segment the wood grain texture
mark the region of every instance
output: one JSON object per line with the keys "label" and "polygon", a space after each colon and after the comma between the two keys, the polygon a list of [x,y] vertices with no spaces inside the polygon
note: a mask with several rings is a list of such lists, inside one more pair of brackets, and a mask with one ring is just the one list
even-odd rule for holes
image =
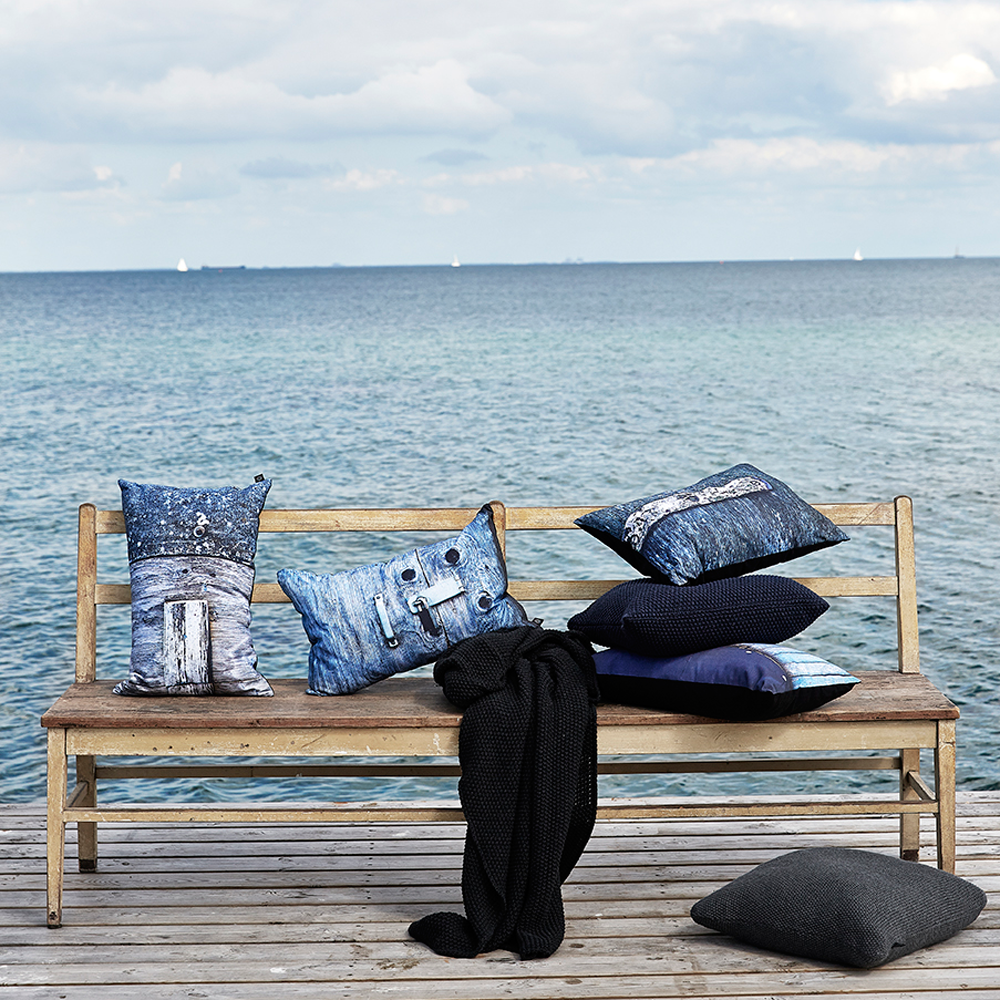
{"label": "wood grain texture", "polygon": [[[744,821],[726,818],[601,822],[562,891],[566,915],[566,939],[551,959],[524,962],[503,950],[463,962],[441,958],[407,937],[407,924],[429,912],[460,907],[463,824],[321,824],[269,825],[192,823],[111,825],[103,831],[107,856],[98,872],[67,871],[65,891],[69,919],[59,932],[45,928],[39,907],[45,881],[45,822],[40,806],[0,806],[0,984],[15,1000],[189,1000],[193,997],[245,1000],[400,997],[410,1000],[498,1000],[519,997],[556,1000],[645,998],[651,1000],[849,999],[872,1000],[1000,1000],[1000,793],[959,795],[957,873],[986,890],[989,902],[977,921],[954,937],[880,968],[862,972],[756,949],[700,927],[688,916],[692,903],[756,866],[795,849],[824,846],[857,847],[891,855],[897,849],[895,819],[822,816]],[[924,840],[933,833],[925,818]]]}

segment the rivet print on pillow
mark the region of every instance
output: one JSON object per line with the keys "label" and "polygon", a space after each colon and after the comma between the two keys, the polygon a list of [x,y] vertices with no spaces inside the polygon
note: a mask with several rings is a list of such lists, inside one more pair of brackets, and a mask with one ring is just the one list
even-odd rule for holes
{"label": "rivet print on pillow", "polygon": [[507,593],[506,567],[493,524],[492,510],[487,504],[458,536],[401,554],[392,559],[332,575],[285,569],[278,572],[278,582],[301,615],[311,645],[309,657],[309,694],[346,695],[394,674],[434,661],[454,643],[480,633],[528,624],[521,605]]}

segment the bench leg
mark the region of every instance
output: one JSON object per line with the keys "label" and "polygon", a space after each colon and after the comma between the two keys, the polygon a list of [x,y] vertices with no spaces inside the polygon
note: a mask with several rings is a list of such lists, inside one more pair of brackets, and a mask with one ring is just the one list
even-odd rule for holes
{"label": "bench leg", "polygon": [[47,925],[53,929],[62,925],[62,903],[65,851],[65,833],[64,810],[66,802],[68,777],[68,761],[66,751],[66,730],[58,728],[49,728],[48,733],[47,785]]}
{"label": "bench leg", "polygon": [[[920,814],[916,813],[900,814],[900,857],[905,860],[918,861],[920,852]],[[920,750],[911,748],[900,750],[900,797],[901,801],[916,800],[920,797],[916,790],[908,781],[908,774],[913,773],[919,775],[920,767]]]}
{"label": "bench leg", "polygon": [[954,720],[943,720],[938,722],[937,746],[935,752],[935,769],[936,787],[939,809],[937,817],[938,868],[954,874],[956,862],[956,741]]}
{"label": "bench leg", "polygon": [[[81,872],[96,871],[98,854],[97,833],[97,823],[81,822],[77,824],[78,830],[78,865]],[[76,756],[76,777],[78,786],[85,785],[87,791],[78,797],[76,804],[90,808],[95,808],[97,803],[97,793],[95,767],[96,760],[94,756]]]}

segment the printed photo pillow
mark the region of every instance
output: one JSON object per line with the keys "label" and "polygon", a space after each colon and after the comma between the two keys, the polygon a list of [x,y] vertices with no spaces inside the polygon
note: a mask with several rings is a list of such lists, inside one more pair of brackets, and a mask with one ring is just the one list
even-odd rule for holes
{"label": "printed photo pillow", "polygon": [[578,518],[575,523],[601,540],[646,576],[677,585],[698,583],[752,572],[846,540],[847,534],[795,494],[786,484],[745,463],[708,477],[683,490],[663,493],[595,511]]}
{"label": "printed photo pillow", "polygon": [[278,572],[278,582],[300,614],[311,645],[309,657],[309,694],[336,695],[351,693],[392,675],[432,662],[459,640],[485,632],[528,624],[522,606],[508,594],[506,568],[493,523],[492,511],[487,504],[458,536],[416,549],[389,560],[334,575],[284,569]]}
{"label": "printed photo pillow", "polygon": [[603,701],[729,720],[762,720],[814,709],[850,691],[859,679],[820,657],[783,646],[760,644],[737,644],[676,657],[647,657],[621,650],[608,649],[594,654]]}
{"label": "printed photo pillow", "polygon": [[857,968],[873,968],[951,937],[976,920],[988,899],[977,885],[937,868],[869,851],[835,847],[815,847],[792,852],[765,862],[694,904],[690,915],[695,922],[761,948]]}
{"label": "printed photo pillow", "polygon": [[259,519],[271,482],[264,479],[245,488],[197,489],[135,483],[120,479],[128,549],[132,599],[132,646],[129,677],[114,687],[116,695],[272,695],[271,685],[257,671],[257,658],[250,635],[250,610]]}
{"label": "printed photo pillow", "polygon": [[568,627],[581,632],[595,643],[649,656],[676,656],[740,642],[773,644],[783,642],[802,631],[830,607],[824,599],[791,578],[763,575],[751,575],[680,587],[644,579],[627,581],[611,589],[582,612],[569,619]]}

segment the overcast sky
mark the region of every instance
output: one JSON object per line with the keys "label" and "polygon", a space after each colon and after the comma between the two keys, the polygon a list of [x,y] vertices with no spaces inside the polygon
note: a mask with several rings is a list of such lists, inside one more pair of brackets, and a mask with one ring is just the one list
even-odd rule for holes
{"label": "overcast sky", "polygon": [[0,0],[0,271],[175,267],[181,256],[191,265],[299,266],[498,262],[845,258],[859,248],[867,258],[1000,254],[1000,3],[915,0],[312,0]]}

